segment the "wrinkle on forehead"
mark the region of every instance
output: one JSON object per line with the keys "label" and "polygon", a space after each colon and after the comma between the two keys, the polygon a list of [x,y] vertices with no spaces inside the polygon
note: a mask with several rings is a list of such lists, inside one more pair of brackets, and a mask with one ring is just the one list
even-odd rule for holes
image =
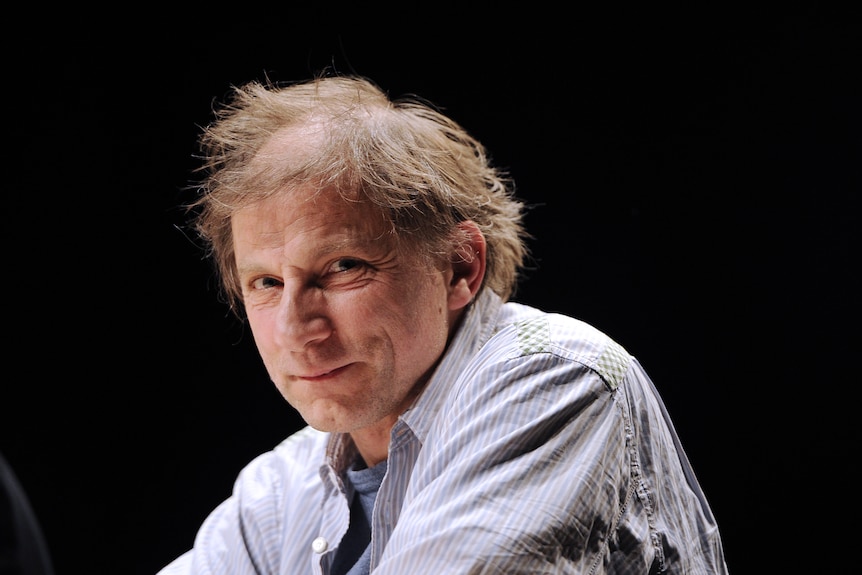
{"label": "wrinkle on forehead", "polygon": [[237,248],[238,265],[240,269],[254,269],[253,259],[247,260],[254,250],[283,251],[287,254],[294,253],[313,254],[315,258],[342,252],[353,254],[358,253],[377,258],[383,258],[397,250],[397,240],[390,232],[391,228],[380,210],[369,204],[352,205],[334,192],[304,186],[290,189],[250,205],[238,211],[233,221],[235,238],[240,240]]}
{"label": "wrinkle on forehead", "polygon": [[273,231],[281,230],[286,226],[291,226],[306,221],[311,224],[308,229],[336,224],[348,236],[360,236],[373,241],[384,240],[392,237],[392,225],[384,210],[371,203],[347,198],[331,187],[322,188],[312,184],[284,186],[271,195],[245,207],[240,211],[250,214],[261,221],[268,221],[274,224]]}

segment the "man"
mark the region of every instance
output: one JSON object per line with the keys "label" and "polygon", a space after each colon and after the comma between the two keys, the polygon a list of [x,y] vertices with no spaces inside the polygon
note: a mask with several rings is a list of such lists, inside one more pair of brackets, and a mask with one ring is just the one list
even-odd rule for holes
{"label": "man", "polygon": [[218,267],[227,300],[240,318],[247,320],[270,379],[309,425],[251,463],[239,475],[233,493],[204,522],[192,548],[160,573],[456,574],[465,573],[727,573],[718,528],[657,392],[637,360],[607,336],[583,322],[511,301],[528,253],[520,203],[509,180],[489,163],[484,147],[451,119],[417,100],[394,101],[363,77],[329,76],[284,86],[251,83],[238,89],[201,136],[206,175],[193,210],[197,230]]}

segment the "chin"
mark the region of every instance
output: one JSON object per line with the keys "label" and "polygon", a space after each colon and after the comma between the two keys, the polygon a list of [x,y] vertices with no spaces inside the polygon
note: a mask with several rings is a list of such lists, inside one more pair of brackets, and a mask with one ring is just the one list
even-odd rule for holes
{"label": "chin", "polygon": [[[348,432],[355,428],[353,418],[350,413],[346,414],[333,413],[333,408],[329,407],[322,410],[311,409],[304,412],[300,412],[306,422],[313,428],[319,431],[335,433],[342,432]],[[336,406],[335,411],[346,409],[341,406]]]}

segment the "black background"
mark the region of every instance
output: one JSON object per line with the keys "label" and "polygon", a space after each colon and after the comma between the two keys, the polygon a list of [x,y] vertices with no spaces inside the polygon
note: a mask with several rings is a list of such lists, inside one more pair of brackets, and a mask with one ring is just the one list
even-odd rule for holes
{"label": "black background", "polygon": [[536,264],[516,299],[584,319],[615,337],[642,361],[663,395],[721,528],[732,573],[787,572],[842,564],[849,552],[842,525],[858,495],[851,471],[860,438],[852,411],[859,376],[849,370],[858,351],[857,325],[860,156],[859,22],[852,14],[816,8],[744,9],[614,8],[561,12],[540,6],[512,11],[488,5],[488,20],[465,17],[465,7],[429,7],[365,13],[248,13],[250,7],[215,17],[208,8],[192,19],[140,11],[98,27],[88,13],[43,16],[7,57],[4,227],[7,374],[0,406],[0,450],[15,470],[41,522],[58,573],[152,573],[191,545],[197,525],[229,491],[239,468],[301,425],[268,381],[249,337],[217,299],[209,266],[182,230],[181,203],[189,199],[198,126],[209,121],[211,105],[235,84],[268,76],[274,80],[304,79],[326,66],[371,77],[393,96],[414,92],[436,103],[488,146],[495,163],[510,170],[531,210],[528,219]]}

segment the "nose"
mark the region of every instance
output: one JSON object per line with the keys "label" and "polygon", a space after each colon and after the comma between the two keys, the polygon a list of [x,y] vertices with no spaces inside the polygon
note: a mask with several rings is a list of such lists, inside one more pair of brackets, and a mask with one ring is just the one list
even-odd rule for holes
{"label": "nose", "polygon": [[277,343],[282,347],[291,351],[303,351],[309,346],[323,341],[329,337],[333,330],[330,320],[326,312],[326,303],[323,295],[320,290],[313,287],[308,287],[285,284],[279,307],[276,333]]}

